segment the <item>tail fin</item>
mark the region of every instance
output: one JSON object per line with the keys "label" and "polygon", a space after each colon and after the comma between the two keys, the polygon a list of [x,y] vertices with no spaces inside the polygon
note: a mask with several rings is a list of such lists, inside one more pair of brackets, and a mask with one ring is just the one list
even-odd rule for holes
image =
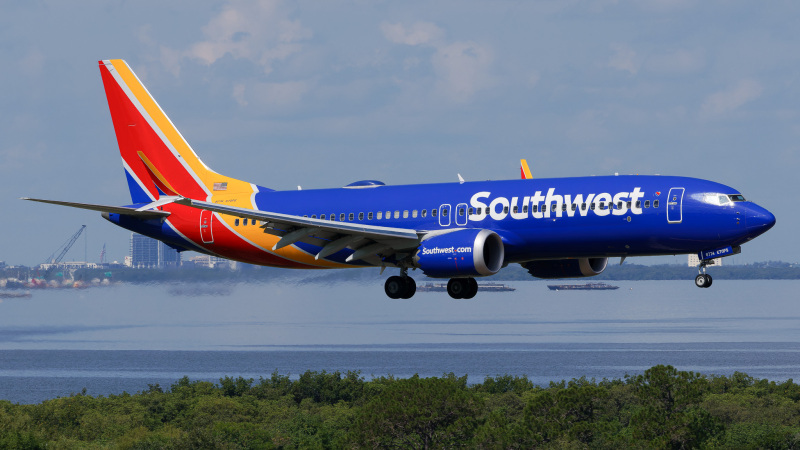
{"label": "tail fin", "polygon": [[252,192],[254,188],[248,183],[218,174],[206,166],[197,156],[183,137],[124,60],[101,60],[99,65],[120,152],[122,157],[133,203],[147,203],[158,199],[160,195],[176,195],[209,201],[214,193],[229,193]]}

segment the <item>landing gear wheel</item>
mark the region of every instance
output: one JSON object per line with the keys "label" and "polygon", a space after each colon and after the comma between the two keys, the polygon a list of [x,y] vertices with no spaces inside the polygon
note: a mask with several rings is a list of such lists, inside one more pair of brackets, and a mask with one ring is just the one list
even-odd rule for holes
{"label": "landing gear wheel", "polygon": [[406,290],[406,284],[403,278],[399,276],[391,276],[386,280],[384,288],[387,296],[393,299],[398,299],[402,297]]}
{"label": "landing gear wheel", "polygon": [[400,298],[407,299],[411,298],[415,294],[416,290],[416,282],[410,277],[404,277],[405,287],[405,291]]}
{"label": "landing gear wheel", "polygon": [[699,274],[695,279],[695,283],[697,287],[703,288],[707,288],[712,285],[713,280],[711,276],[706,274]]}
{"label": "landing gear wheel", "polygon": [[462,298],[466,299],[470,299],[472,298],[477,294],[478,290],[478,286],[477,281],[473,278],[467,278],[468,282],[467,283],[468,287],[467,291]]}
{"label": "landing gear wheel", "polygon": [[467,279],[459,278],[453,278],[449,280],[447,287],[447,291],[450,296],[455,299],[459,299],[464,298],[464,296],[468,291],[469,287],[468,284]]}

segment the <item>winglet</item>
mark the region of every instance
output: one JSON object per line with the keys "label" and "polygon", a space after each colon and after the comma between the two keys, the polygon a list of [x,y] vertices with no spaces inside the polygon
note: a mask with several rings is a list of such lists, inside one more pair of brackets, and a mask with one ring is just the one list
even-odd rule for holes
{"label": "winglet", "polygon": [[521,168],[520,166],[521,174],[521,178],[524,179],[531,179],[533,178],[527,162],[525,158],[520,160]]}

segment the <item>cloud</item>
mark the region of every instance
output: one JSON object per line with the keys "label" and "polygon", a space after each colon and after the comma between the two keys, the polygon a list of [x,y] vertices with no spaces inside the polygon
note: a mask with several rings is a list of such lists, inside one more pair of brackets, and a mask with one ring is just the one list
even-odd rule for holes
{"label": "cloud", "polygon": [[431,60],[438,77],[437,85],[439,90],[452,99],[458,101],[465,101],[472,97],[477,91],[492,84],[488,73],[492,60],[492,53],[487,47],[468,42],[458,42],[438,48]]}
{"label": "cloud", "polygon": [[443,40],[444,32],[434,24],[426,22],[418,22],[408,27],[401,24],[392,24],[385,22],[379,26],[385,37],[391,42],[398,44],[412,45],[413,46],[427,44],[433,45],[436,42]]}
{"label": "cloud", "polygon": [[678,75],[694,73],[704,68],[706,63],[706,59],[703,51],[699,50],[691,50],[680,49],[671,52],[650,56],[645,63],[647,70],[662,74],[674,74]]}
{"label": "cloud", "polygon": [[194,44],[185,52],[184,56],[199,60],[209,65],[229,54],[235,58],[249,60],[261,66],[265,73],[271,73],[273,62],[285,59],[302,49],[301,42],[310,39],[314,33],[299,22],[288,18],[288,13],[281,8],[281,2],[277,0],[262,0],[254,2],[239,0],[230,0],[218,15],[214,16],[202,30],[206,39]]}
{"label": "cloud", "polygon": [[743,105],[759,97],[763,91],[761,84],[754,80],[746,79],[740,81],[734,86],[729,89],[709,95],[701,106],[701,114],[704,116],[715,116],[724,114],[737,109]]}
{"label": "cloud", "polygon": [[[461,103],[468,101],[477,91],[489,87],[493,84],[490,71],[493,60],[493,52],[489,46],[469,41],[461,41],[447,42],[444,31],[434,24],[426,22],[418,22],[408,26],[399,23],[395,24],[384,22],[380,26],[385,38],[393,43],[414,46],[423,46],[436,49],[430,60],[436,76],[435,88],[437,93],[453,101]],[[404,61],[405,68],[415,67],[420,61],[417,57]]]}
{"label": "cloud", "polygon": [[608,61],[607,66],[619,70],[628,72],[632,75],[636,75],[639,69],[640,65],[635,51],[626,45],[622,44],[615,44],[610,47],[615,52]]}

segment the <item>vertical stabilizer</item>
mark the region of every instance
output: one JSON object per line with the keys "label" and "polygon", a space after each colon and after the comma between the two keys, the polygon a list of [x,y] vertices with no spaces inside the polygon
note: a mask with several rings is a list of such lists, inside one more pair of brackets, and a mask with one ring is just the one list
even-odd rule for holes
{"label": "vertical stabilizer", "polygon": [[132,198],[135,203],[151,202],[163,195],[178,195],[195,199],[209,200],[215,192],[222,194],[252,192],[254,187],[248,183],[218,174],[207,167],[199,158],[124,60],[102,60],[99,65],[112,119]]}

